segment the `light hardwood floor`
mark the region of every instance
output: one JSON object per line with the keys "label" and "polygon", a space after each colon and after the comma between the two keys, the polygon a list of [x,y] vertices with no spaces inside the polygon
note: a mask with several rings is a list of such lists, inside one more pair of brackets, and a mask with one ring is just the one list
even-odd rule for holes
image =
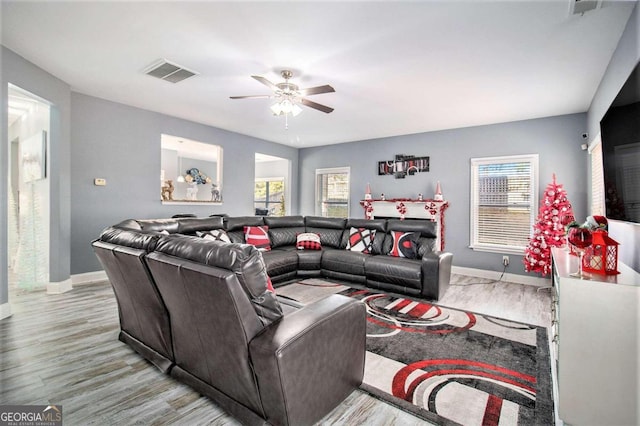
{"label": "light hardwood floor", "polygon": [[[79,287],[61,295],[47,295],[42,291],[10,290],[10,301],[14,315],[0,321],[0,404],[62,404],[64,425],[195,424],[229,425],[238,423],[208,399],[159,371],[117,339],[119,328],[116,302],[108,281]],[[536,291],[535,287],[507,283],[471,284],[490,280],[453,275],[454,284],[439,304],[529,323],[547,326],[550,320],[548,291]],[[361,391],[356,391],[319,423],[326,425],[424,425],[424,421],[376,399]]]}

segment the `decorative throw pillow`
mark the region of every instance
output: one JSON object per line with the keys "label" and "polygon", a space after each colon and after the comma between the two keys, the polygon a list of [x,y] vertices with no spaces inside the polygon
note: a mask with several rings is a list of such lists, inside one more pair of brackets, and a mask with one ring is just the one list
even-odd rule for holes
{"label": "decorative throw pillow", "polygon": [[266,289],[267,291],[273,293],[275,296],[275,292],[276,293],[272,283],[271,278],[267,276],[267,285]]}
{"label": "decorative throw pillow", "polygon": [[313,233],[301,233],[297,235],[297,241],[296,245],[297,249],[304,250],[321,250],[321,242],[319,234]]}
{"label": "decorative throw pillow", "polygon": [[263,251],[267,251],[271,250],[270,240],[268,233],[268,226],[244,226],[244,230],[245,242],[248,244],[254,245],[257,249]]}
{"label": "decorative throw pillow", "polygon": [[231,241],[225,230],[220,229],[216,229],[204,232],[196,231],[197,236],[201,237],[205,239],[219,241],[229,243],[231,243]]}
{"label": "decorative throw pillow", "polygon": [[417,243],[420,236],[420,232],[413,232],[391,231],[391,233],[393,240],[393,244],[391,250],[388,255],[396,257],[404,257],[410,259],[415,259],[417,256]]}
{"label": "decorative throw pillow", "polygon": [[370,253],[372,249],[372,246],[376,231],[371,229],[350,227],[350,231],[348,241],[346,249],[352,251],[364,253]]}

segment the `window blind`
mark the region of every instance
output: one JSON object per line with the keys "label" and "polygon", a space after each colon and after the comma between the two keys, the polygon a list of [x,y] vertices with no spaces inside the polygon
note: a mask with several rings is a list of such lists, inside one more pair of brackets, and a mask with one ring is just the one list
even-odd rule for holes
{"label": "window blind", "polygon": [[472,178],[471,247],[475,249],[502,252],[522,252],[528,243],[531,232],[537,201],[537,156],[518,156],[516,157],[499,157],[479,159],[472,159]]}
{"label": "window blind", "polygon": [[591,176],[591,215],[605,215],[605,196],[604,181],[603,168],[602,145],[600,140],[597,140],[590,148]]}

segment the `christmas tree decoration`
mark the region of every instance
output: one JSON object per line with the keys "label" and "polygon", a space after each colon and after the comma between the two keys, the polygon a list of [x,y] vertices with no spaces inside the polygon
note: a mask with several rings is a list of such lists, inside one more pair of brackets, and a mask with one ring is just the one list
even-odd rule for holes
{"label": "christmas tree decoration", "polygon": [[564,245],[566,241],[566,223],[569,218],[573,218],[573,209],[561,184],[556,183],[556,177],[553,173],[553,180],[546,188],[544,192],[544,198],[540,205],[539,212],[533,227],[533,233],[526,248],[523,260],[525,271],[539,273],[543,276],[549,275],[551,271],[551,247],[558,247]]}

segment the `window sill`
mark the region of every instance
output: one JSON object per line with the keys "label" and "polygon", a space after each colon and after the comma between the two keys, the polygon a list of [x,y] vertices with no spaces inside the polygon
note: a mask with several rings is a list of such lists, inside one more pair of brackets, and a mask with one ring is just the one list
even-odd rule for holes
{"label": "window sill", "polygon": [[200,201],[181,200],[169,201],[161,200],[162,205],[223,205],[222,201],[206,201],[198,200]]}
{"label": "window sill", "polygon": [[524,248],[503,246],[496,246],[476,245],[474,246],[472,245],[468,247],[475,251],[495,253],[504,254],[510,254],[519,255],[523,256],[525,253]]}

